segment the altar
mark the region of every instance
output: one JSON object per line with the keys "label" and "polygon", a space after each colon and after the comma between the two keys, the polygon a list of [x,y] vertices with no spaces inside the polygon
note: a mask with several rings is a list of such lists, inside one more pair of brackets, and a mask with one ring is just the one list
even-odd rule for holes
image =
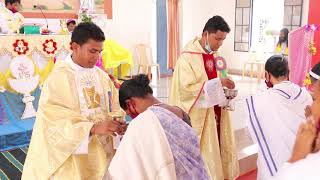
{"label": "altar", "polygon": [[[22,147],[29,143],[35,117],[26,118],[22,119],[26,105],[23,101],[25,97],[23,94],[17,92],[10,84],[10,79],[15,79],[14,73],[12,71],[12,66],[10,67],[14,60],[20,57],[32,62],[33,66],[33,71],[32,76],[37,76],[38,80],[30,93],[30,97],[33,97],[31,104],[35,110],[38,108],[38,102],[42,84],[53,68],[55,59],[64,59],[70,52],[70,43],[71,35],[2,35],[0,38],[0,129],[1,127],[0,136],[0,151]],[[30,86],[30,83],[26,82],[21,86]]]}

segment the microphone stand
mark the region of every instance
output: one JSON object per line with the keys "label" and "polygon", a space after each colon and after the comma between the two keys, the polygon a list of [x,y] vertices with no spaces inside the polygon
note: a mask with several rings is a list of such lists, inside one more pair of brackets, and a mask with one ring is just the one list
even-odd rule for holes
{"label": "microphone stand", "polygon": [[34,5],[34,8],[36,8],[40,10],[42,15],[43,15],[44,18],[46,23],[47,31],[49,29],[48,26],[48,22],[46,17],[41,7],[42,6],[36,5]]}

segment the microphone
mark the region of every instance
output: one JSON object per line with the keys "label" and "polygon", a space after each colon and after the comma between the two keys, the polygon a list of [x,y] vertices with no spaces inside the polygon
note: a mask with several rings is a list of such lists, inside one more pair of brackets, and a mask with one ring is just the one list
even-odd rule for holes
{"label": "microphone", "polygon": [[45,14],[44,15],[42,8],[43,10],[42,6],[38,5],[34,5],[33,8],[38,9],[40,10],[46,22],[46,26],[48,30],[49,29],[48,26],[48,22],[46,17]]}

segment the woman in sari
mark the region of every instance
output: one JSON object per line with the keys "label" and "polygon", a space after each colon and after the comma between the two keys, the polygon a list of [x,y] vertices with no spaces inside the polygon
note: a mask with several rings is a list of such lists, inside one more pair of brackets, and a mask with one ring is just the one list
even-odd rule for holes
{"label": "woman in sari", "polygon": [[123,180],[132,178],[137,179],[163,179],[167,180],[184,179],[196,179],[207,180],[208,176],[200,153],[199,142],[195,132],[190,125],[190,120],[187,114],[179,108],[162,103],[152,95],[153,91],[149,85],[149,78],[145,75],[140,75],[130,80],[124,81],[119,90],[119,98],[121,106],[133,119],[126,132],[108,169],[107,179],[116,179]]}

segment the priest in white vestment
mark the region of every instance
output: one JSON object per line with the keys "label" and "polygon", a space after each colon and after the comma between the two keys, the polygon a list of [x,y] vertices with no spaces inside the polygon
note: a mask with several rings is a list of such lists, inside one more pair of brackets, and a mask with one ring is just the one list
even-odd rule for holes
{"label": "priest in white vestment", "polygon": [[80,23],[73,32],[71,39],[72,55],[69,55],[66,61],[57,61],[53,70],[45,82],[42,89],[39,105],[28,152],[23,169],[22,180],[82,180],[86,179],[95,180],[100,180],[104,177],[106,169],[114,154],[113,140],[111,135],[116,133],[123,134],[126,127],[125,123],[114,120],[114,115],[118,115],[122,112],[118,102],[118,92],[107,74],[97,67],[95,65],[99,57],[105,37],[101,29],[96,25],[92,23]]}

